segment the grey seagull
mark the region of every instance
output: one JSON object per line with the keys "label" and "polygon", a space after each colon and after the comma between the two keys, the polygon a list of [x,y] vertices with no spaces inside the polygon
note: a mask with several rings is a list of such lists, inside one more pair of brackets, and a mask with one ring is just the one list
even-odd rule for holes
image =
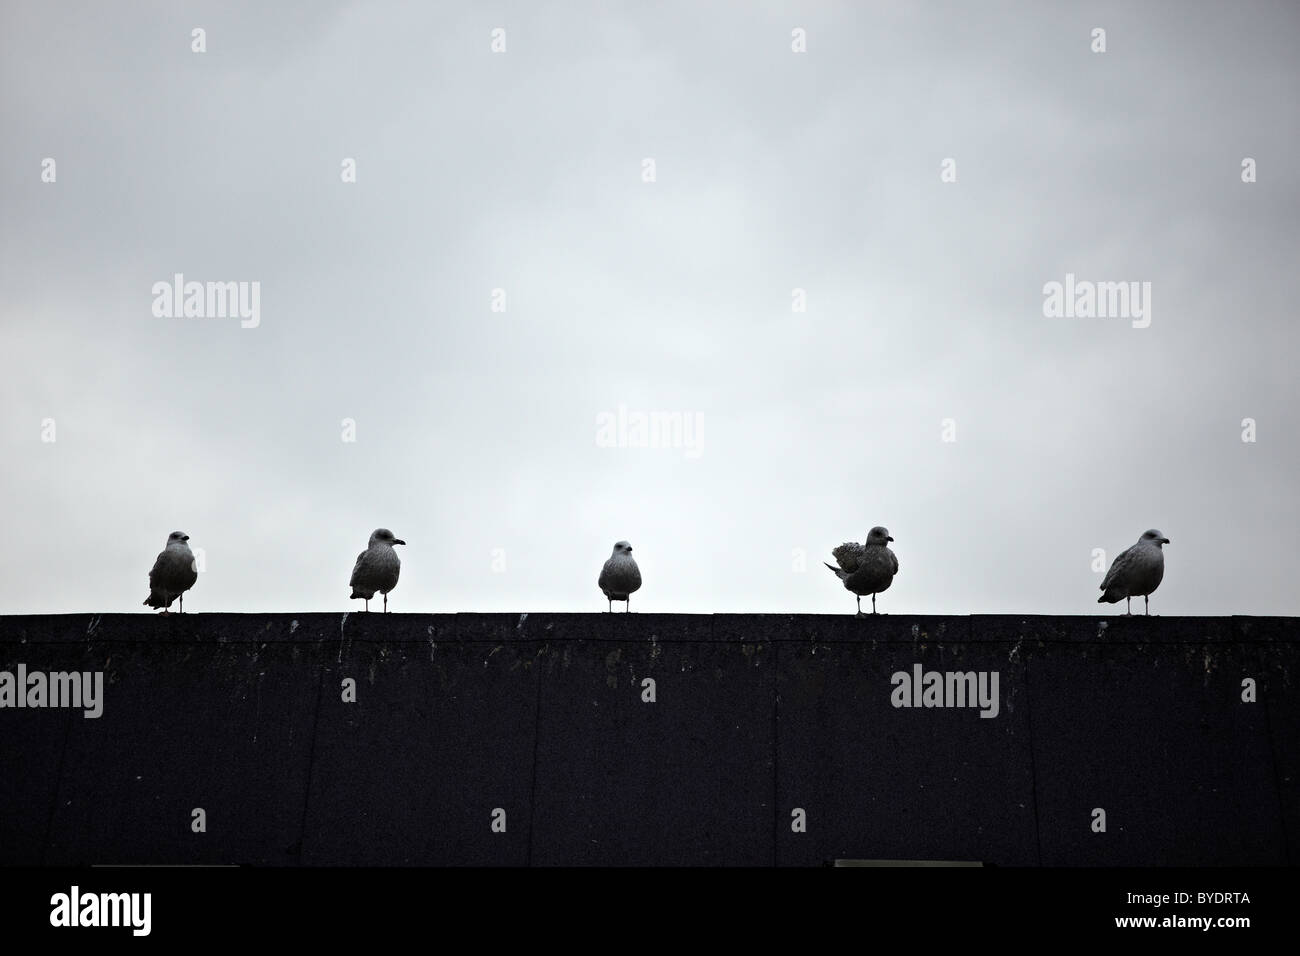
{"label": "grey seagull", "polygon": [[197,579],[194,556],[188,545],[189,536],[182,531],[174,531],[169,535],[164,550],[159,554],[149,575],[150,593],[142,604],[162,609],[161,614],[168,614],[171,603],[180,598],[180,610],[183,614],[183,593],[194,585]]}
{"label": "grey seagull", "polygon": [[628,541],[617,541],[610,557],[604,564],[598,579],[598,586],[609,602],[608,609],[612,613],[612,601],[617,600],[626,602],[626,610],[630,613],[630,594],[639,589],[642,582],[638,566],[632,555],[632,547]]}
{"label": "grey seagull", "polygon": [[363,599],[368,612],[368,602],[377,591],[383,594],[383,609],[386,614],[387,595],[397,584],[400,573],[400,560],[394,549],[394,545],[406,545],[405,541],[396,538],[392,532],[385,528],[375,529],[369,539],[367,549],[358,555],[349,583],[352,591],[349,599]]}
{"label": "grey seagull", "polygon": [[1159,530],[1151,529],[1144,532],[1138,542],[1118,555],[1112,564],[1100,587],[1103,592],[1097,603],[1117,603],[1121,598],[1126,600],[1126,613],[1131,615],[1131,597],[1143,596],[1147,615],[1149,615],[1149,596],[1161,583],[1164,571],[1164,558],[1162,546],[1171,542]]}

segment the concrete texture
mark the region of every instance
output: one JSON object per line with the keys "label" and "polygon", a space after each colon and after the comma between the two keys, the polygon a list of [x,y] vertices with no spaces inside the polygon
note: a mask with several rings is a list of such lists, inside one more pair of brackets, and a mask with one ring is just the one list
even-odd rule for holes
{"label": "concrete texture", "polygon": [[[1300,859],[1300,620],[1285,618],[976,617],[631,614],[428,615],[424,614],[0,616],[0,671],[104,671],[104,713],[97,720],[68,709],[0,709],[0,864],[241,863],[264,865],[819,865],[835,859],[967,860],[999,865],[1119,865],[1288,864]],[[998,716],[982,719],[977,708],[895,708],[891,675],[922,671],[998,673]],[[1242,680],[1256,682],[1257,703],[1242,702]],[[195,807],[206,812],[206,833],[190,828]],[[1106,812],[1105,833],[1091,826],[1098,807]],[[348,680],[355,682],[355,703],[343,700]]]}

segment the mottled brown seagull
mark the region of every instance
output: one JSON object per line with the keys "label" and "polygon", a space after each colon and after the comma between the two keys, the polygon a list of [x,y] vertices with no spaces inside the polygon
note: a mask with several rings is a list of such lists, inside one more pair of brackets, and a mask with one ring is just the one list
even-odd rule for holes
{"label": "mottled brown seagull", "polygon": [[831,552],[838,564],[838,568],[826,563],[827,567],[842,581],[845,588],[856,595],[858,603],[858,616],[865,616],[861,609],[860,598],[869,593],[872,597],[872,614],[876,614],[875,595],[888,589],[898,569],[898,559],[887,545],[894,540],[886,528],[878,526],[871,529],[864,544],[845,542]]}

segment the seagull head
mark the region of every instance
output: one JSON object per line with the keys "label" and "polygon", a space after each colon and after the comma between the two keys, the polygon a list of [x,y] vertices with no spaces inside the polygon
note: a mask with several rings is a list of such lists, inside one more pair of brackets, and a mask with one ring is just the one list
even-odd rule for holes
{"label": "seagull head", "polygon": [[617,541],[613,547],[611,557],[622,555],[626,555],[630,556],[633,549],[629,542],[625,541]]}
{"label": "seagull head", "polygon": [[183,544],[189,540],[189,536],[183,532],[179,531],[174,531],[168,536],[167,545],[170,546],[173,544]]}
{"label": "seagull head", "polygon": [[1159,530],[1151,529],[1144,532],[1140,540],[1149,543],[1153,543],[1158,547],[1170,543],[1170,539],[1166,538]]}
{"label": "seagull head", "polygon": [[373,547],[376,543],[384,543],[390,546],[397,545],[405,545],[406,541],[396,538],[389,529],[383,528],[379,528],[374,531],[370,537],[369,542],[369,546]]}
{"label": "seagull head", "polygon": [[875,545],[884,546],[889,542],[893,542],[894,538],[890,536],[888,530],[884,527],[878,526],[871,529],[868,534],[865,543],[868,545]]}

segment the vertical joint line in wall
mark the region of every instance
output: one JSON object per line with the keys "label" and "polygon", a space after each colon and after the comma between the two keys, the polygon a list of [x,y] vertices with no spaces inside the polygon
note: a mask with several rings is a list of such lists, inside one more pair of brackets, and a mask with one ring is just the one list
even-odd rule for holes
{"label": "vertical joint line in wall", "polygon": [[[44,843],[41,849],[41,865],[48,865],[48,856],[51,839],[53,835],[53,826],[58,806],[59,795],[66,755],[70,741],[72,721],[72,711],[68,710],[66,717],[63,743],[60,753],[55,778],[53,798],[52,803],[48,817]],[[91,861],[79,860],[78,863],[84,864]]]}
{"label": "vertical joint line in wall", "polygon": [[1039,804],[1037,792],[1037,776],[1035,756],[1035,741],[1032,725],[1032,712],[1030,686],[1030,672],[1029,655],[1025,654],[1021,661],[1025,691],[1025,707],[1031,775],[1031,798],[1033,806],[1034,828],[1038,865],[1042,867],[1043,861],[1039,815]]}
{"label": "vertical joint line in wall", "polygon": [[300,865],[305,851],[305,845],[307,836],[306,827],[308,816],[314,768],[317,739],[319,730],[319,713],[323,694],[324,676],[326,668],[322,666],[318,678],[318,691],[314,711],[304,796],[302,813],[299,830],[298,853],[298,861]]}
{"label": "vertical joint line in wall", "polygon": [[534,724],[534,738],[529,797],[529,826],[526,859],[526,865],[531,867],[534,838],[534,825],[536,805],[536,788],[538,755],[540,732],[540,710],[542,686],[542,655],[548,646],[544,645],[535,658],[537,665],[534,669],[536,676],[537,689],[535,703]]}
{"label": "vertical joint line in wall", "polygon": [[780,640],[772,641],[773,655],[773,726],[772,785],[773,805],[771,809],[772,818],[773,852],[772,864],[774,868],[778,866],[778,851],[780,832],[780,812],[778,807],[779,791],[779,676],[779,656]]}

